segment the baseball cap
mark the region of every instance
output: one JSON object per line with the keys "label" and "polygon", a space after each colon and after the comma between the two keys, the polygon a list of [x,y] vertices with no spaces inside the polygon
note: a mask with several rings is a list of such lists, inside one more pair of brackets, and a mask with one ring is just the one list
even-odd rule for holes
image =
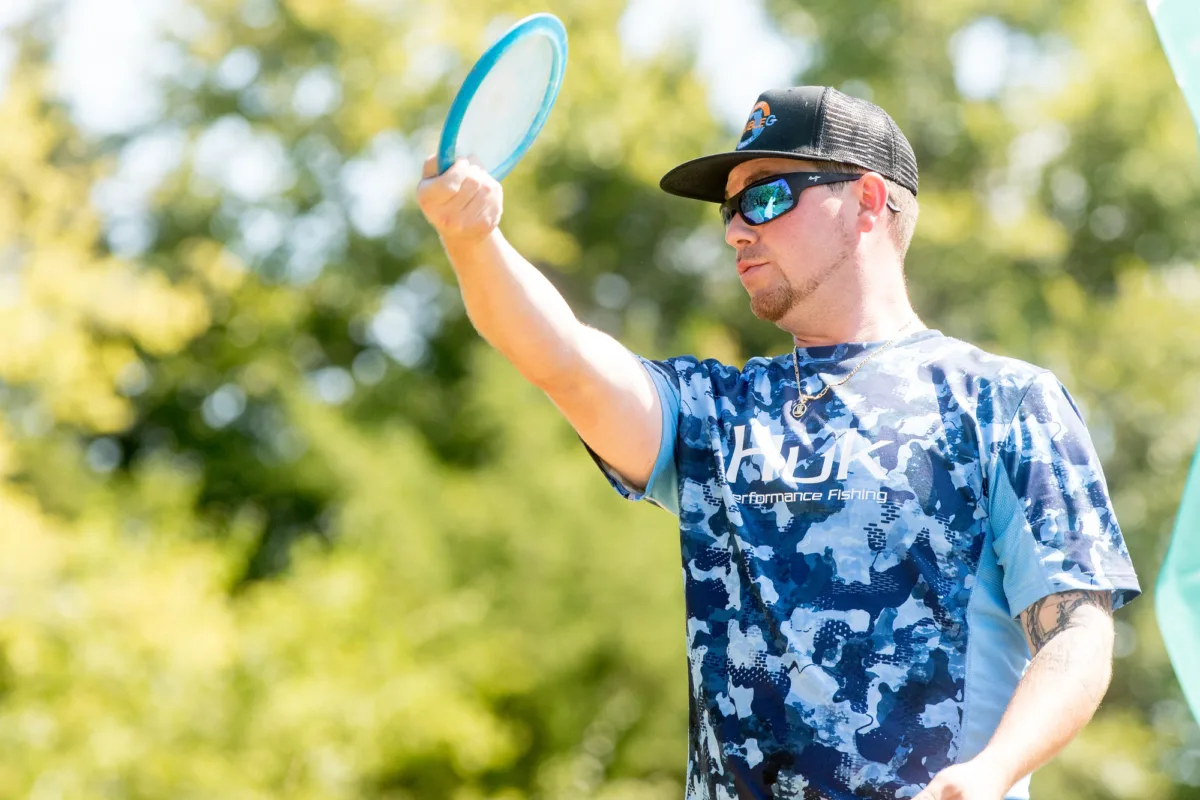
{"label": "baseball cap", "polygon": [[687,198],[720,203],[725,199],[725,186],[730,171],[738,164],[758,158],[791,158],[802,160],[845,162],[876,172],[917,194],[918,186],[917,162],[912,147],[894,120],[879,106],[829,87],[803,86],[763,92],[753,108],[734,151],[713,154],[688,161],[669,171],[660,181],[660,187],[668,193]]}

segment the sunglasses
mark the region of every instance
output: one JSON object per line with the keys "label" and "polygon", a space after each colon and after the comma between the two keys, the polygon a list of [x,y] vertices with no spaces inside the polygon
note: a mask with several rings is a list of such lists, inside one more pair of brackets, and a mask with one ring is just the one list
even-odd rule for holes
{"label": "sunglasses", "polygon": [[[799,194],[805,189],[814,186],[843,182],[854,182],[861,178],[862,174],[821,172],[796,172],[772,176],[753,183],[720,204],[720,213],[726,228],[730,225],[735,215],[740,213],[746,223],[751,226],[758,226],[777,218],[791,210],[797,205]],[[899,208],[889,196],[886,207],[898,214]]]}

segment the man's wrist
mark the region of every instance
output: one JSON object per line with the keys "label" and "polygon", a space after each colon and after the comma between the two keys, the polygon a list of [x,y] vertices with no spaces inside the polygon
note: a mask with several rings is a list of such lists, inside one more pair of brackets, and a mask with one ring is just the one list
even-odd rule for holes
{"label": "man's wrist", "polygon": [[439,234],[442,245],[452,262],[471,263],[490,248],[494,248],[501,235],[498,225],[484,235],[459,234],[453,235]]}
{"label": "man's wrist", "polygon": [[1027,772],[1020,760],[1007,753],[994,745],[990,745],[969,761],[990,785],[996,787],[999,796],[1003,797]]}

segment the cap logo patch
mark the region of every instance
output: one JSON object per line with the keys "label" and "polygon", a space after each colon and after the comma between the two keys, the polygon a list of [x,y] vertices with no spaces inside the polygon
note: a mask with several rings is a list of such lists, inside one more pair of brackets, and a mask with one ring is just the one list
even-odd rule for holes
{"label": "cap logo patch", "polygon": [[737,150],[741,150],[755,141],[767,127],[775,124],[777,120],[776,116],[771,113],[769,105],[766,101],[759,101],[754,107],[744,128],[742,137],[736,147]]}

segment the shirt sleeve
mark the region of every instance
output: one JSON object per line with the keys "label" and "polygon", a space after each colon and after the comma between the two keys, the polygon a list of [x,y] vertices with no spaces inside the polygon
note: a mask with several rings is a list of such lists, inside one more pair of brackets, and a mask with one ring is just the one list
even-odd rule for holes
{"label": "shirt sleeve", "polygon": [[1079,411],[1067,391],[1051,373],[1042,373],[1029,385],[993,459],[989,479],[989,513],[995,551],[1004,575],[1004,590],[1014,618],[1042,597],[1067,590],[1110,591],[1114,610],[1141,593],[1134,569],[1114,512],[1099,459]]}
{"label": "shirt sleeve", "polygon": [[589,453],[613,487],[625,498],[634,501],[644,499],[679,516],[679,484],[675,453],[681,403],[681,396],[676,371],[670,362],[652,361],[639,357],[639,361],[650,377],[658,395],[662,412],[662,431],[658,454],[650,477],[645,488],[641,490],[631,485],[584,443]]}

